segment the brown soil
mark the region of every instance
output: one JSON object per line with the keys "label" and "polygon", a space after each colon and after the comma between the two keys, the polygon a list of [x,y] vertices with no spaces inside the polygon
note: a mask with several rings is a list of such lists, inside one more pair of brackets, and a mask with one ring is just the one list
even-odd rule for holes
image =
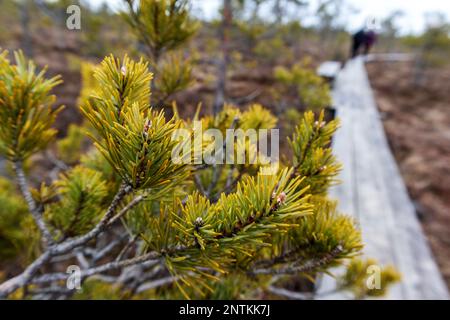
{"label": "brown soil", "polygon": [[425,73],[420,85],[414,83],[414,64],[405,62],[397,63],[374,62],[367,65],[369,75],[384,122],[384,126],[391,146],[410,194],[416,205],[418,214],[435,256],[448,286],[450,287],[450,150],[450,92],[448,84],[450,80],[450,68],[443,68],[436,70],[429,70]]}

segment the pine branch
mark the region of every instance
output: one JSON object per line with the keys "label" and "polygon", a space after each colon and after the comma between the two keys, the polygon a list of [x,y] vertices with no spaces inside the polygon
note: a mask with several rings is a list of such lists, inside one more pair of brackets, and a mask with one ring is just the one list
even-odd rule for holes
{"label": "pine branch", "polygon": [[68,239],[62,243],[57,245],[56,247],[52,249],[52,255],[58,255],[63,254],[75,248],[84,244],[98,236],[102,232],[106,229],[111,218],[113,216],[124,197],[131,192],[132,188],[126,184],[122,184],[116,194],[105,214],[99,223],[92,229],[84,235],[80,236],[76,238]]}
{"label": "pine branch", "polygon": [[[20,275],[10,279],[0,285],[0,298],[7,296],[16,290],[28,284],[38,270],[48,261],[53,257],[67,253],[75,248],[85,244],[103,232],[107,225],[107,223],[118,207],[125,196],[131,191],[131,187],[125,184],[122,184],[107,211],[101,221],[89,232],[84,235],[77,238],[68,239],[61,243],[49,246],[45,252],[23,271]],[[20,180],[25,181],[22,166],[17,166],[19,169]],[[25,188],[28,191],[30,199],[34,202],[29,191]],[[26,183],[22,185],[26,186]]]}
{"label": "pine branch", "polygon": [[189,16],[187,2],[186,0],[139,0],[135,9],[134,4],[136,3],[132,0],[123,0],[127,3],[128,11],[128,15],[124,15],[125,19],[132,28],[139,40],[145,45],[146,53],[156,66],[162,54],[168,51],[173,50],[186,43],[198,29],[198,24],[192,21]]}
{"label": "pine branch", "polygon": [[[186,250],[191,249],[183,246],[174,246],[176,247],[169,248],[160,252],[153,251],[136,257],[124,260],[110,262],[94,267],[88,269],[82,270],[80,275],[82,280],[88,277],[100,274],[106,272],[122,268],[141,264],[146,265],[146,267],[152,266],[159,262],[164,256],[177,254]],[[65,281],[71,274],[63,273],[51,273],[49,274],[45,274],[41,276],[33,278],[29,283],[36,284],[42,284],[57,281]],[[2,286],[0,286],[0,298],[2,291]]]}
{"label": "pine branch", "polygon": [[147,32],[145,32],[145,27],[142,23],[138,15],[133,7],[134,1],[132,0],[123,0],[127,3],[129,11],[130,17],[131,15],[130,23],[137,32],[138,32],[141,39],[144,42],[147,56],[157,62],[157,59],[155,59],[156,55],[154,51],[152,43],[148,36]]}
{"label": "pine branch", "polygon": [[81,190],[80,195],[80,196],[76,205],[75,210],[74,208],[73,218],[69,225],[63,231],[65,235],[72,235],[73,229],[78,223],[81,217],[80,216],[83,209],[84,203],[86,197],[86,193],[82,191]]}
{"label": "pine branch", "polygon": [[43,240],[44,246],[52,245],[53,241],[53,237],[48,229],[42,216],[43,211],[42,207],[38,206],[33,198],[29,188],[29,185],[24,172],[23,167],[22,161],[18,160],[13,161],[13,167],[16,174],[16,178],[20,189],[22,194],[26,201],[30,212],[31,213],[36,224],[43,236]]}
{"label": "pine branch", "polygon": [[322,267],[324,267],[334,260],[343,250],[342,246],[338,246],[322,257],[318,258],[312,258],[308,260],[303,262],[297,266],[288,266],[277,269],[271,268],[266,268],[256,269],[249,272],[249,274],[254,275],[291,275],[301,273],[309,272],[317,270]]}
{"label": "pine branch", "polygon": [[[190,124],[176,116],[168,122],[163,112],[152,111],[150,103],[150,85],[152,78],[144,61],[135,62],[126,57],[122,61],[113,57],[106,58],[95,73],[100,89],[81,106],[83,113],[98,133],[91,135],[104,161],[100,166],[101,174],[85,164],[70,170],[51,187],[42,186],[38,193],[32,195],[23,170],[22,161],[35,152],[44,148],[56,133],[50,127],[56,115],[52,111],[49,93],[56,80],[40,86],[21,85],[24,79],[31,79],[35,69],[31,64],[27,72],[11,67],[1,54],[0,59],[6,67],[0,74],[0,100],[5,101],[10,108],[0,108],[0,119],[15,119],[16,126],[11,129],[0,127],[0,146],[13,163],[19,186],[46,245],[43,253],[20,274],[0,285],[0,297],[6,297],[19,288],[25,288],[24,294],[28,295],[28,284],[38,296],[70,298],[73,293],[63,289],[62,282],[70,277],[63,269],[67,259],[76,258],[82,267],[81,280],[96,276],[123,285],[118,289],[130,295],[176,282],[177,286],[167,286],[164,290],[178,287],[184,295],[183,283],[199,292],[228,272],[239,272],[238,277],[261,275],[293,275],[299,273],[315,273],[341,263],[342,259],[351,257],[362,249],[360,235],[352,220],[336,213],[335,208],[324,196],[339,168],[328,145],[337,125],[337,120],[325,125],[323,112],[317,121],[313,113],[306,113],[290,142],[294,155],[293,166],[268,175],[256,166],[228,167],[230,172],[223,172],[224,165],[215,162],[211,167],[209,185],[201,185],[200,176],[194,174],[194,182],[205,197],[195,192],[182,201],[179,197],[185,180],[189,177],[191,166],[173,162],[168,151],[178,146],[172,135],[179,128],[190,128]],[[189,20],[184,0],[178,15],[175,8],[161,12],[169,3],[174,6],[177,0],[149,0],[138,3],[143,6],[135,12],[137,21],[148,28],[151,45],[161,52],[175,48],[179,40],[174,32],[159,39],[160,31],[168,28],[173,31]],[[244,112],[227,105],[220,114],[207,120],[207,125],[223,132],[236,126],[243,130],[275,127],[277,120],[269,111],[256,104]],[[123,182],[105,211],[104,204],[109,188],[117,184],[107,182],[114,174]],[[54,242],[47,224],[60,232],[71,231],[59,240]],[[161,77],[165,88],[175,88],[182,84],[169,77]],[[109,232],[119,219],[127,230],[120,235]],[[218,153],[224,154],[233,137],[227,137]],[[227,291],[230,283],[225,275],[221,290]],[[54,271],[46,273],[45,264],[51,262]],[[45,107],[42,119],[36,116],[41,106]],[[16,115],[24,113],[26,121]],[[65,166],[53,161],[61,170]],[[179,21],[171,23],[174,14]],[[151,199],[144,205],[139,205],[146,199]],[[173,190],[173,199],[167,198]],[[50,202],[58,197],[60,201]]]}
{"label": "pine branch", "polygon": [[277,264],[287,263],[288,262],[293,260],[301,251],[305,249],[305,247],[299,247],[294,249],[283,253],[282,254],[271,259],[260,260],[255,263],[255,265],[261,268],[264,267],[264,268],[271,267]]}

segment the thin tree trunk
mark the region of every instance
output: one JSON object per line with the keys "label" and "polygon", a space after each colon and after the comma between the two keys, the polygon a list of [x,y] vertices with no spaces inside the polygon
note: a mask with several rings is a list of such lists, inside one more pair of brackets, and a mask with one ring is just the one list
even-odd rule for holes
{"label": "thin tree trunk", "polygon": [[30,17],[29,6],[30,4],[28,0],[21,2],[20,7],[20,20],[22,31],[21,46],[24,53],[30,59],[33,55],[33,48],[31,31],[30,24]]}
{"label": "thin tree trunk", "polygon": [[218,78],[216,95],[213,107],[213,114],[215,115],[220,112],[225,102],[226,82],[228,65],[229,63],[229,52],[230,30],[232,22],[232,5],[231,0],[224,0],[223,5],[223,15],[221,28],[220,33],[221,33],[222,49],[222,58],[219,64],[218,73]]}
{"label": "thin tree trunk", "polygon": [[276,23],[277,25],[281,24],[282,20],[283,11],[282,9],[281,0],[276,0],[274,6],[274,11],[276,19]]}
{"label": "thin tree trunk", "polygon": [[67,48],[66,35],[66,26],[65,21],[66,15],[65,8],[57,8],[53,10],[49,8],[45,1],[41,0],[35,0],[35,4],[38,8],[42,12],[50,18],[51,18],[56,26],[56,31],[58,39],[57,40],[57,47],[63,50]]}
{"label": "thin tree trunk", "polygon": [[415,87],[422,86],[425,84],[426,76],[425,69],[426,71],[425,52],[429,49],[425,46],[424,46],[417,55],[414,63],[413,76],[413,84]]}

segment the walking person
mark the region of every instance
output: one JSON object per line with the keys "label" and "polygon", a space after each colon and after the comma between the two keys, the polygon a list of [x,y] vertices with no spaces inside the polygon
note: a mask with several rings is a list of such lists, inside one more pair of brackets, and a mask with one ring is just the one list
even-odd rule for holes
{"label": "walking person", "polygon": [[360,50],[362,49],[364,54],[366,55],[368,54],[375,43],[377,38],[375,31],[371,29],[366,28],[360,30],[353,35],[351,53],[351,58],[354,58],[360,54]]}

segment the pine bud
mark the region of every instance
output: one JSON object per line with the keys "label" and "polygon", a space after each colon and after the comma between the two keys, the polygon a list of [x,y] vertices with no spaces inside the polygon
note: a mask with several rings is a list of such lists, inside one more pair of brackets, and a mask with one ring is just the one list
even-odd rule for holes
{"label": "pine bud", "polygon": [[203,226],[204,222],[202,218],[201,217],[197,217],[195,221],[194,220],[194,224],[197,228]]}
{"label": "pine bud", "polygon": [[121,68],[121,72],[123,76],[127,76],[126,75],[127,70],[125,65],[124,64]]}
{"label": "pine bud", "polygon": [[319,128],[319,129],[324,127],[326,123],[323,121],[322,120],[319,124],[319,121],[315,121],[314,126]]}
{"label": "pine bud", "polygon": [[287,196],[285,192],[281,192],[279,196],[277,198],[277,203],[280,204],[284,204],[286,200]]}
{"label": "pine bud", "polygon": [[146,137],[148,136],[148,132],[149,130],[152,126],[152,121],[148,119],[145,122],[143,130],[144,136]]}

